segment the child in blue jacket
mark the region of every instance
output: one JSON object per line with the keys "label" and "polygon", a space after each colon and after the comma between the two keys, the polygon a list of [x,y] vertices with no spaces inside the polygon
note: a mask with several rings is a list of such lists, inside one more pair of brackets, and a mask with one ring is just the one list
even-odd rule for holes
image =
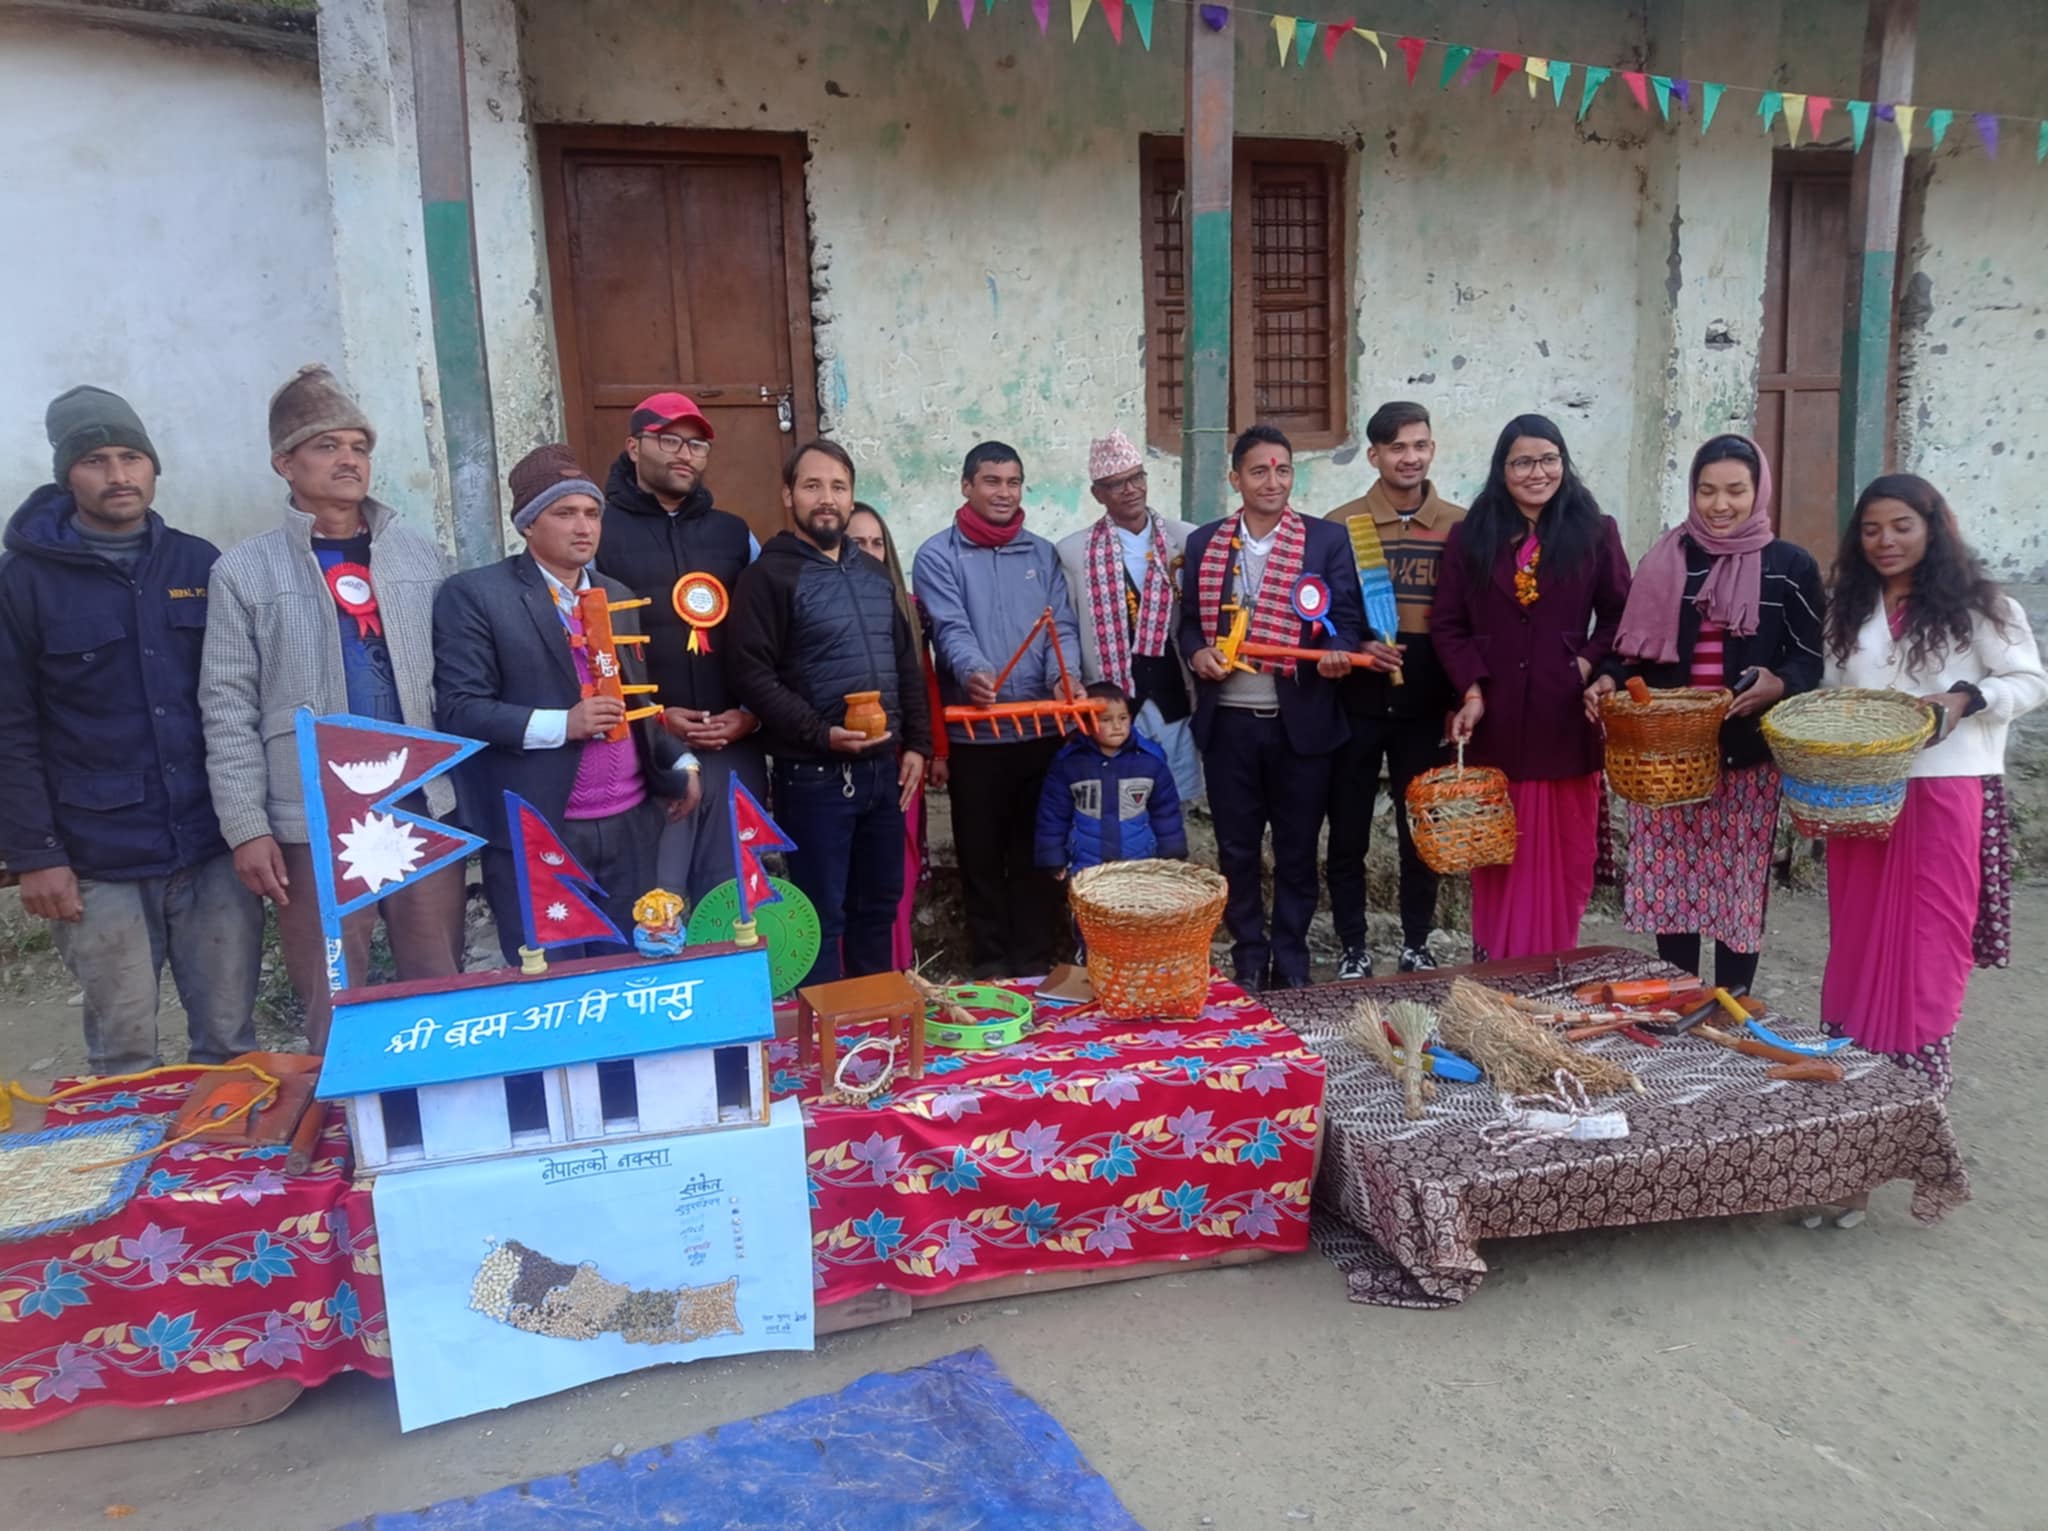
{"label": "child in blue jacket", "polygon": [[1039,802],[1034,860],[1039,867],[1054,869],[1059,877],[1106,862],[1152,858],[1186,858],[1187,842],[1177,789],[1166,757],[1156,744],[1133,733],[1130,698],[1112,683],[1088,685],[1086,695],[1104,702],[1093,737],[1084,735],[1066,744],[1049,768]]}

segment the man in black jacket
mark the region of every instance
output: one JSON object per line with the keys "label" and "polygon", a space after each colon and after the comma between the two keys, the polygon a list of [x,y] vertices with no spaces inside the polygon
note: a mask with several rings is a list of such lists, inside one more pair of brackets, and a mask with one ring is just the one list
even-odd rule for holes
{"label": "man in black jacket", "polygon": [[[902,892],[904,815],[920,786],[932,745],[918,637],[910,630],[886,568],[843,539],[854,501],[855,466],[842,446],[822,439],[799,448],[785,465],[783,501],[796,529],[775,536],[739,583],[726,653],[727,671],[736,695],[759,717],[775,762],[775,817],[798,848],[787,857],[792,878],[819,910],[822,947],[806,981],[816,983],[892,969],[892,926]],[[875,693],[887,728],[878,737],[848,726],[850,696]]]}
{"label": "man in black jacket", "polygon": [[[766,796],[765,765],[755,717],[733,699],[721,660],[723,607],[759,548],[742,518],[716,508],[704,477],[716,433],[690,397],[669,391],[647,397],[631,414],[626,448],[610,469],[596,570],[653,602],[641,611],[650,642],[646,647],[648,673],[666,710],[664,723],[702,762],[702,796],[694,811],[671,821],[662,834],[658,863],[661,886],[687,894],[693,902],[734,875],[726,779],[734,772],[758,796]],[[686,620],[675,601],[677,582],[686,574],[709,576],[723,596],[715,599],[707,583],[697,590],[706,603],[698,626]]]}
{"label": "man in black jacket", "polygon": [[264,924],[260,901],[240,883],[210,800],[197,688],[211,570],[219,554],[211,543],[169,527],[152,507],[160,460],[127,401],[98,388],[74,388],[51,403],[46,422],[54,456],[54,482],[35,491],[11,518],[0,558],[0,863],[19,875],[24,911],[49,921],[57,949],[82,990],[89,1072],[109,1075],[158,1064],[158,995],[166,956],[186,1012],[192,1063],[217,1063],[256,1046],[252,1017]]}

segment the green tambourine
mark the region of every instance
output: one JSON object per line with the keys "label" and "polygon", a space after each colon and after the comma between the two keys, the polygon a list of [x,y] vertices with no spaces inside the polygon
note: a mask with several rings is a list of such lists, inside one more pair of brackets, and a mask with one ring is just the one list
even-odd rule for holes
{"label": "green tambourine", "polygon": [[992,1010],[1002,1012],[1000,1019],[973,1025],[962,1025],[946,1017],[944,1011],[928,1005],[924,1035],[928,1044],[944,1048],[974,1051],[999,1049],[1020,1042],[1032,1027],[1033,1007],[1029,997],[989,985],[957,985],[940,990],[943,999],[971,1011]]}
{"label": "green tambourine", "polygon": [[[770,885],[782,896],[776,901],[760,905],[754,910],[758,936],[768,953],[771,988],[776,999],[794,992],[808,974],[821,949],[821,928],[815,907],[798,887],[780,878],[770,878]],[[688,923],[688,944],[693,947],[733,940],[733,926],[740,913],[737,880],[728,880],[709,891],[693,910]]]}

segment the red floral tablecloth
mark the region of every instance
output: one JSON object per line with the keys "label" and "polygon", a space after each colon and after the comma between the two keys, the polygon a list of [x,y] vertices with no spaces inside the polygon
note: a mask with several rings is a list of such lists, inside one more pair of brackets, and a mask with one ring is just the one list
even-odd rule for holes
{"label": "red floral tablecloth", "polygon": [[[774,1043],[773,1093],[804,1098],[817,1299],[828,1304],[880,1285],[918,1295],[999,1276],[1212,1256],[1237,1246],[1287,1251],[1305,1248],[1324,1071],[1322,1060],[1260,1004],[1218,981],[1200,1017],[1182,1021],[1109,1022],[1091,1009],[1041,1010],[1036,1030],[1015,1047],[989,1052],[928,1051],[925,1078],[898,1083],[864,1107],[822,1104],[817,1070],[795,1071],[795,1042]],[[856,1083],[875,1077],[881,1058],[864,1053],[848,1072]]]}
{"label": "red floral tablecloth", "polygon": [[[0,1246],[0,1432],[26,1429],[95,1405],[154,1406],[206,1397],[283,1375],[313,1386],[346,1369],[389,1375],[389,1347],[369,1197],[343,1178],[347,1139],[339,1109],[333,1107],[314,1162],[303,1176],[283,1172],[287,1148],[232,1149],[195,1142],[173,1146],[155,1159],[134,1198],[118,1214],[69,1232]],[[181,1071],[140,1086],[112,1085],[51,1107],[50,1124],[101,1113],[169,1113],[181,1107],[194,1072]]]}

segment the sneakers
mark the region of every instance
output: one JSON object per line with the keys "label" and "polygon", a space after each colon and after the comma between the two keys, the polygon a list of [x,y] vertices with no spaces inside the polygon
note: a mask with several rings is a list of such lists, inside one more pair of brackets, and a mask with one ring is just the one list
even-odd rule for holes
{"label": "sneakers", "polygon": [[1373,975],[1373,967],[1370,953],[1362,947],[1347,947],[1342,954],[1337,970],[1337,977],[1340,981],[1371,979]]}
{"label": "sneakers", "polygon": [[1399,959],[1398,971],[1402,973],[1433,971],[1437,970],[1437,965],[1426,947],[1416,948],[1404,946]]}

